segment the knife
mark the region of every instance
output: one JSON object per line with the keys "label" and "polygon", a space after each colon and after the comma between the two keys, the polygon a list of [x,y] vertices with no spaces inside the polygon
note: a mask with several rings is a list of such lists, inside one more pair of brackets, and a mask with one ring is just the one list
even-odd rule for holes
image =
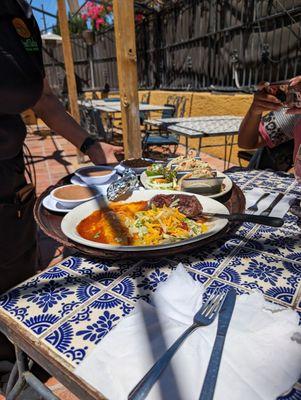
{"label": "knife", "polygon": [[203,384],[199,400],[212,400],[213,398],[218,375],[225,340],[228,328],[230,323],[234,308],[236,299],[236,294],[235,290],[231,288],[228,292],[221,308],[218,319],[218,324],[216,336],[213,348],[207,369],[206,375]]}
{"label": "knife", "polygon": [[265,225],[275,227],[281,227],[284,223],[283,218],[265,216],[261,214],[262,215],[244,214],[232,214],[212,213],[202,212],[202,216],[203,216],[211,218],[223,218],[232,221],[250,222],[252,223]]}
{"label": "knife", "polygon": [[276,205],[277,205],[284,196],[284,193],[279,193],[273,201],[265,210],[260,213],[260,216],[268,216]]}

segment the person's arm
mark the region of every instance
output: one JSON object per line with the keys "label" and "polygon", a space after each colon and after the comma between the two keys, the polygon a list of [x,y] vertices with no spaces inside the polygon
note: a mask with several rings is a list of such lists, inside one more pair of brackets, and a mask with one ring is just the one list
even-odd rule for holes
{"label": "person's arm", "polygon": [[[32,109],[52,130],[61,135],[79,149],[85,140],[89,135],[66,111],[61,103],[51,90],[46,79],[44,79],[44,84],[42,96]],[[89,147],[87,154],[94,164],[101,164],[118,162],[114,153],[118,153],[122,152],[122,148],[105,143],[96,142],[93,146]]]}
{"label": "person's arm", "polygon": [[263,141],[259,131],[259,127],[261,120],[263,112],[270,111],[279,111],[282,106],[281,102],[274,96],[268,93],[261,83],[260,89],[254,96],[253,101],[248,111],[241,124],[239,131],[238,139],[238,143],[239,147],[247,149],[254,149],[260,147],[264,145],[264,141]]}

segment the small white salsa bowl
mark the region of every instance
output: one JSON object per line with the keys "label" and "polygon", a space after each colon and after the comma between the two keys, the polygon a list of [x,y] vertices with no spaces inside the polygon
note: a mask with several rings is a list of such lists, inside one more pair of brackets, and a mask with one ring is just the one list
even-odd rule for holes
{"label": "small white salsa bowl", "polygon": [[95,189],[87,187],[82,187],[84,186],[70,184],[70,185],[61,186],[56,188],[52,190],[50,194],[52,198],[66,208],[71,209],[85,202],[93,199],[99,195],[99,194]]}
{"label": "small white salsa bowl", "polygon": [[101,185],[107,182],[116,172],[112,167],[102,166],[87,166],[89,167],[84,167],[77,170],[75,173],[80,179],[88,185],[92,186]]}

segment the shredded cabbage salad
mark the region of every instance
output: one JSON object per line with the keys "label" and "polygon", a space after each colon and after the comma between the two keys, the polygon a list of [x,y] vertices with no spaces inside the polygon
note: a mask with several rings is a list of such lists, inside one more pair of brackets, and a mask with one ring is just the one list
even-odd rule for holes
{"label": "shredded cabbage salad", "polygon": [[206,232],[209,229],[204,221],[195,221],[188,218],[176,208],[169,207],[157,208],[153,206],[151,209],[144,211],[137,212],[134,219],[130,218],[126,219],[125,223],[132,238],[132,245],[157,245],[171,243],[198,236]]}

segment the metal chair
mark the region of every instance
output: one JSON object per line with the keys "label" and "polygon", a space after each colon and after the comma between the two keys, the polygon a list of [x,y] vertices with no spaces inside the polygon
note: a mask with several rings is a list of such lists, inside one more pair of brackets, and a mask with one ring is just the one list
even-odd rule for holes
{"label": "metal chair", "polygon": [[184,95],[183,97],[180,97],[179,100],[176,110],[176,114],[178,118],[183,118],[185,114],[187,99]]}
{"label": "metal chair", "polygon": [[150,92],[146,92],[148,93],[144,93],[141,98],[141,101],[139,101],[143,104],[149,104],[150,94]]}
{"label": "metal chair", "polygon": [[36,169],[34,164],[34,160],[29,148],[24,142],[23,145],[23,151],[25,167],[25,175],[28,181],[32,184],[35,189],[36,187]]}
{"label": "metal chair", "polygon": [[175,154],[177,150],[179,143],[179,139],[178,137],[174,135],[170,135],[169,133],[160,135],[156,134],[146,133],[143,139],[142,144],[142,148],[143,152],[148,151],[150,147],[155,146],[174,146],[173,154]]}
{"label": "metal chair", "polygon": [[[143,151],[146,151],[149,147],[154,146],[174,146],[174,150],[173,153],[176,153],[178,147],[179,141],[179,137],[176,135],[171,135],[168,131],[166,126],[162,125],[159,129],[151,130],[146,130],[145,135],[143,139],[142,144]],[[164,105],[171,107],[170,109],[163,110],[161,118],[172,118],[176,116],[180,118],[184,118],[187,100],[188,99],[184,96],[181,97],[173,95],[167,98],[167,103]]]}
{"label": "metal chair", "polygon": [[[149,116],[149,112],[147,111],[139,111],[139,115],[140,123],[141,126],[144,126],[144,122]],[[142,95],[140,102],[140,104],[149,104],[150,94],[150,92],[147,92]],[[145,127],[143,130],[145,131]]]}
{"label": "metal chair", "polygon": [[120,98],[116,98],[112,97],[113,98],[104,98],[103,101],[106,102],[120,102]]}
{"label": "metal chair", "polygon": [[[150,130],[146,130],[142,142],[142,147],[143,151],[147,151],[149,147],[154,146],[174,146],[174,150],[173,153],[175,153],[178,147],[179,142],[179,138],[175,135],[170,135],[166,127],[162,126],[158,129]],[[176,111],[176,107],[170,104],[164,104],[171,108],[163,110],[162,114],[162,118],[170,118],[174,117]]]}
{"label": "metal chair", "polygon": [[[289,141],[282,143],[276,147],[270,148],[266,146],[260,148],[254,151],[254,153],[250,159],[247,169],[256,169],[261,170],[270,169],[276,171],[282,171],[286,172],[290,170],[293,166],[294,140],[289,140]],[[241,159],[243,154],[240,154],[245,152],[238,152]]]}
{"label": "metal chair", "polygon": [[92,136],[96,137],[100,139],[107,139],[107,133],[104,128],[99,111],[95,109],[91,106],[86,107],[82,106],[84,107],[80,107],[80,114],[81,126],[83,126],[86,131]]}
{"label": "metal chair", "polygon": [[239,151],[238,151],[237,155],[240,167],[242,167],[242,160],[250,162],[251,159],[255,153],[255,151],[251,151],[241,150]]}
{"label": "metal chair", "polygon": [[107,132],[104,128],[100,113],[99,111],[95,109],[90,109],[92,110],[89,110],[91,120],[98,139],[107,139]]}

